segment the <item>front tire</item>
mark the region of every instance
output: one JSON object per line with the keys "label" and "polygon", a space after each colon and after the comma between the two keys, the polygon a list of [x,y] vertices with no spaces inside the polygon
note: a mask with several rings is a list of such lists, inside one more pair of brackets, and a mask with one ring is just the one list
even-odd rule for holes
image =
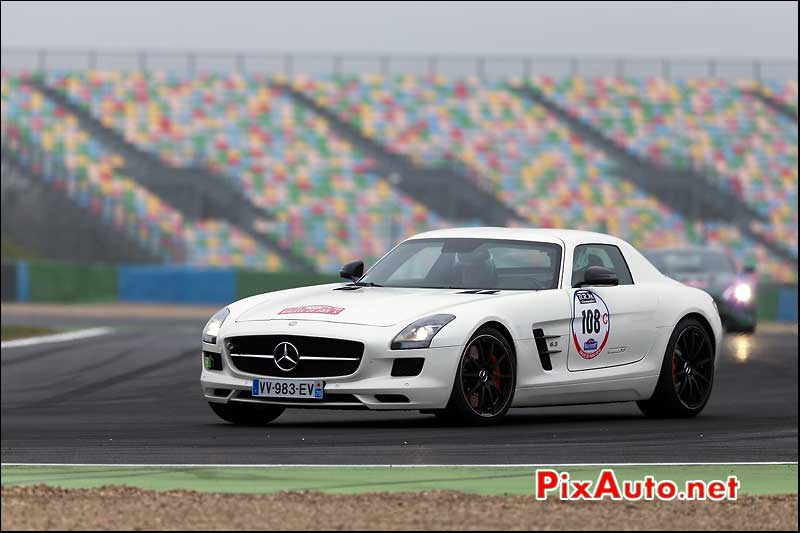
{"label": "front tire", "polygon": [[441,418],[471,425],[488,425],[497,423],[504,418],[512,402],[516,384],[516,362],[513,350],[509,342],[503,334],[494,328],[486,326],[479,329],[466,345],[460,359],[451,395],[446,410],[435,414]]}
{"label": "front tire", "polygon": [[697,416],[704,408],[710,398],[714,377],[714,346],[708,333],[700,322],[691,318],[685,318],[678,323],[669,340],[656,387],[651,399],[636,402],[639,408],[647,417],[660,418],[685,418]]}
{"label": "front tire", "polygon": [[279,417],[285,409],[284,407],[268,405],[226,403],[228,404],[209,402],[210,409],[220,418],[225,421],[236,425],[255,426],[261,426],[266,425]]}

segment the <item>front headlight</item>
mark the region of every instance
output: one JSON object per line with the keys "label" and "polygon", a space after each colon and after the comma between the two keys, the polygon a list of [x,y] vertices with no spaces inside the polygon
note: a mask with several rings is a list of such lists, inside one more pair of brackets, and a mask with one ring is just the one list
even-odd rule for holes
{"label": "front headlight", "polygon": [[390,346],[392,350],[406,349],[425,348],[430,347],[431,342],[435,335],[447,324],[456,318],[454,315],[444,314],[438,314],[417,320],[406,327],[394,338]]}
{"label": "front headlight", "polygon": [[745,283],[739,283],[734,287],[733,294],[734,299],[738,302],[744,304],[749,303],[752,298],[753,293],[752,288],[749,284]]}
{"label": "front headlight", "polygon": [[230,313],[229,308],[223,308],[213,315],[204,328],[202,336],[202,341],[211,344],[216,344],[219,331],[224,321]]}

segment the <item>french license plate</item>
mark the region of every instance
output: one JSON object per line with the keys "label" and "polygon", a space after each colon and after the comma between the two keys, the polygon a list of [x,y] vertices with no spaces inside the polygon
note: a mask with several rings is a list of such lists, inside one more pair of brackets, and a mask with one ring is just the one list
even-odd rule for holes
{"label": "french license plate", "polygon": [[262,380],[257,379],[252,381],[252,397],[290,398],[323,399],[324,381],[280,380],[276,379]]}

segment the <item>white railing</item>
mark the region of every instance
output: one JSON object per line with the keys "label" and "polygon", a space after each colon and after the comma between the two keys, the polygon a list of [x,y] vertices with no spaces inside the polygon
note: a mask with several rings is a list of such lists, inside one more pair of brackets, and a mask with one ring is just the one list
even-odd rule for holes
{"label": "white railing", "polygon": [[453,78],[473,76],[490,81],[537,75],[563,76],[584,75],[590,76],[605,75],[681,79],[705,77],[716,77],[726,79],[750,79],[761,81],[798,79],[798,59],[729,58],[619,57],[513,55],[395,54],[344,52],[283,52],[279,51],[167,50],[2,48],[2,69],[7,72],[94,69],[131,70],[158,70],[188,74],[241,72],[272,74],[347,75],[367,73],[396,74],[441,74]]}

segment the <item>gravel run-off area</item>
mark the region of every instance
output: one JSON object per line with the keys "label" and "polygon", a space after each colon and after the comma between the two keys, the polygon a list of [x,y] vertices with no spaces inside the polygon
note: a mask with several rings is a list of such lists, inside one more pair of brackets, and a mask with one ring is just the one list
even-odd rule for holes
{"label": "gravel run-off area", "polygon": [[524,496],[503,497],[441,491],[410,493],[374,493],[354,495],[339,495],[316,492],[287,492],[264,495],[221,494],[186,491],[157,492],[125,487],[102,487],[94,489],[64,489],[41,486],[2,487],[2,530],[51,529],[63,530],[86,529],[274,529],[282,530],[319,529],[401,530],[406,529],[464,529],[479,530],[508,529],[591,529],[632,530],[636,529],[725,530],[796,530],[798,522],[798,499],[796,494],[779,496],[744,496],[735,501],[717,502],[612,502],[561,502],[553,499],[543,502]]}

